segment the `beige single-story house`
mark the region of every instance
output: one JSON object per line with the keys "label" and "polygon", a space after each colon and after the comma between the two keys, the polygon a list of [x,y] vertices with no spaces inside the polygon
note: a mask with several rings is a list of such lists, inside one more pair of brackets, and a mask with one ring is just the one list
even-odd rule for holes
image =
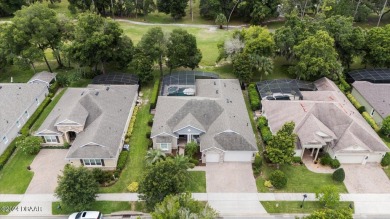
{"label": "beige single-story house", "polygon": [[383,120],[390,115],[390,83],[373,83],[366,81],[356,81],[352,84],[353,88],[351,93],[360,104],[365,107],[366,111],[371,115],[377,124],[381,125]]}
{"label": "beige single-story house", "polygon": [[44,100],[48,93],[48,89],[45,85],[41,84],[8,83],[0,83],[0,101],[1,105],[0,110],[0,156],[8,146],[18,134],[20,130],[30,117]]}
{"label": "beige single-story house", "polygon": [[368,162],[373,162],[378,163],[389,149],[377,134],[364,119],[346,97],[332,81],[326,78],[322,78],[314,82],[317,90],[313,91],[301,91],[303,100],[272,100],[262,99],[262,113],[268,120],[269,127],[274,134],[282,127],[284,123],[291,121],[295,122],[295,127],[294,131],[298,136],[297,146],[295,151],[297,156],[303,156],[304,152],[309,153],[313,156],[313,160],[317,159],[318,154],[321,149],[330,154],[332,158],[336,158],[342,163],[364,164]]}
{"label": "beige single-story house", "polygon": [[255,138],[240,86],[239,81],[235,79],[197,79],[193,88],[194,96],[159,96],[156,109],[151,135],[153,142],[153,148],[161,150],[166,153],[183,152],[187,143],[194,141],[199,142],[203,163],[216,162],[252,162],[255,155],[258,151]]}
{"label": "beige single-story house", "polygon": [[116,168],[118,156],[123,147],[125,137],[132,114],[138,95],[138,85],[90,85],[85,88],[68,88],[60,100],[44,122],[34,135],[42,137],[44,146],[62,146],[66,142],[71,145],[66,158],[69,162],[75,165],[83,165],[87,167],[99,167],[103,169],[111,170]]}
{"label": "beige single-story house", "polygon": [[41,71],[43,72],[36,73],[27,83],[41,83],[46,85],[49,86],[50,84],[51,83],[56,80],[56,77],[57,73],[53,73],[45,71]]}

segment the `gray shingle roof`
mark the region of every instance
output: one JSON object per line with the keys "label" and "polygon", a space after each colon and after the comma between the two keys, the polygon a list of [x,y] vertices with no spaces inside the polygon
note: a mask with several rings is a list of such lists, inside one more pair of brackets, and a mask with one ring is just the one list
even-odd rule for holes
{"label": "gray shingle roof", "polygon": [[[67,158],[112,158],[117,157],[118,149],[131,108],[133,102],[137,96],[138,85],[112,85],[108,86],[100,85],[90,85],[86,88],[68,88],[58,103],[38,130],[36,135],[46,130],[58,132],[55,123],[60,120],[68,120],[85,123],[85,128],[82,132],[78,133],[76,138],[68,152]],[[81,115],[77,114],[80,109]]]}
{"label": "gray shingle roof", "polygon": [[[163,133],[175,135],[174,131],[189,125],[200,128],[206,132],[200,136],[200,142],[201,151],[214,147],[224,150],[236,150],[257,151],[256,142],[238,80],[232,79],[198,79],[196,82],[197,92],[196,96],[189,96],[185,97],[175,96],[159,96],[156,108],[156,112],[152,129],[151,137],[159,136]],[[223,137],[227,137],[231,141],[222,140]],[[232,131],[237,134],[231,134]]]}
{"label": "gray shingle roof", "polygon": [[352,85],[364,98],[375,110],[377,112],[381,115],[382,119],[390,115],[390,84],[378,84],[372,83],[365,81],[355,81]]}
{"label": "gray shingle roof", "polygon": [[45,71],[41,71],[43,72],[36,73],[27,83],[46,83],[48,84],[56,77],[57,73],[53,73]]}
{"label": "gray shingle roof", "polygon": [[[13,83],[0,83],[0,137],[2,137],[11,127],[15,125],[19,117],[24,114],[25,110],[35,103],[35,98],[47,90],[47,87],[43,84],[35,84]],[[30,115],[33,113],[29,111]]]}
{"label": "gray shingle roof", "polygon": [[317,140],[322,143],[318,133],[321,132],[331,137],[335,141],[334,151],[341,151],[351,146],[359,146],[363,148],[368,148],[372,151],[389,151],[388,148],[374,131],[333,82],[325,78],[323,78],[315,82],[319,91],[313,91],[307,92],[302,92],[304,100],[298,101],[289,101],[267,100],[262,100],[263,111],[268,119],[268,123],[273,133],[277,132],[281,128],[283,124],[290,121],[294,121],[296,125],[294,132],[299,136],[302,145],[309,144],[312,140]]}

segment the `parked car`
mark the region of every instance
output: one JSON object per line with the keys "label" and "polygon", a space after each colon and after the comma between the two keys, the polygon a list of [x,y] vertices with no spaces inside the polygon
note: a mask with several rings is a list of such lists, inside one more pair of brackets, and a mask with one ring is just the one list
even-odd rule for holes
{"label": "parked car", "polygon": [[69,219],[103,219],[103,216],[101,212],[97,211],[80,211],[82,212],[77,212],[72,214],[67,218]]}

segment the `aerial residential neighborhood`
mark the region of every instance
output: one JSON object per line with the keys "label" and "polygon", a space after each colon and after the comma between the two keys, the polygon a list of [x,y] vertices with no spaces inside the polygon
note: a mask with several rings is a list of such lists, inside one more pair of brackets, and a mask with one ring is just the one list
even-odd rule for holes
{"label": "aerial residential neighborhood", "polygon": [[270,1],[228,0],[128,0],[94,1],[67,0],[33,1],[0,1],[0,218],[67,218],[72,219],[107,218],[202,219],[225,218],[288,218],[315,219],[390,218],[390,12],[390,3],[386,0],[351,1],[280,0]]}

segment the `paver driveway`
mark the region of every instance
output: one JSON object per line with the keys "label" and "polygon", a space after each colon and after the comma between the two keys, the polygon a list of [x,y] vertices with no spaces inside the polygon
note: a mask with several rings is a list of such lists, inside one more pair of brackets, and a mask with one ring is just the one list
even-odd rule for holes
{"label": "paver driveway", "polygon": [[253,174],[251,163],[233,163],[207,163],[206,168],[206,174],[207,192],[210,193],[257,193],[256,183]]}
{"label": "paver driveway", "polygon": [[390,193],[390,180],[378,164],[368,164],[364,165],[356,164],[358,165],[350,164],[343,164],[342,167],[345,171],[346,176],[344,182],[347,188],[349,193]]}
{"label": "paver driveway", "polygon": [[65,159],[68,150],[62,149],[42,149],[39,153],[35,158],[31,165],[31,169],[34,173],[34,176],[27,189],[26,194],[44,194],[53,193],[57,185],[57,177],[61,172],[67,162]]}

